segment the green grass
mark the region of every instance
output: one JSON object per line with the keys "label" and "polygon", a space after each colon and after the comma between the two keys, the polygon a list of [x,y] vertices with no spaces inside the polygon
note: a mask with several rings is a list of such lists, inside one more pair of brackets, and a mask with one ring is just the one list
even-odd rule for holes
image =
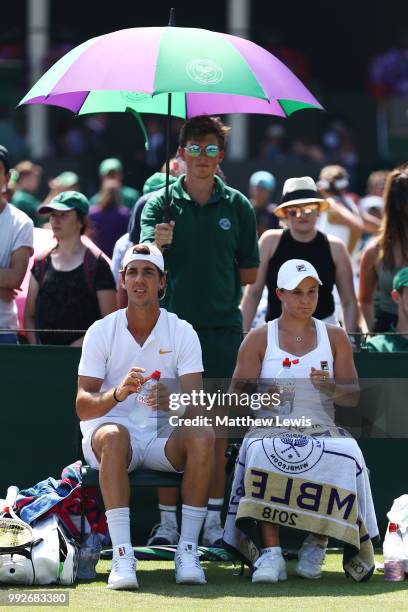
{"label": "green grass", "polygon": [[[134,592],[113,592],[105,588],[110,568],[110,561],[101,561],[97,568],[97,579],[92,581],[81,581],[69,589],[70,599],[69,610],[130,611],[185,611],[210,610],[217,612],[255,611],[276,609],[282,612],[289,610],[299,612],[309,611],[318,612],[335,611],[348,612],[380,610],[384,612],[396,612],[408,609],[408,581],[397,583],[385,582],[382,574],[375,573],[369,582],[358,584],[345,577],[341,564],[341,555],[335,552],[327,555],[322,579],[317,581],[304,580],[294,575],[295,561],[288,562],[289,581],[272,585],[252,585],[246,569],[244,577],[233,576],[231,564],[203,563],[209,584],[202,586],[186,586],[176,585],[174,579],[173,562],[138,561],[137,570],[140,589]],[[26,611],[41,608],[30,608],[23,606]],[[52,586],[56,589],[61,590],[56,584]],[[53,608],[62,611],[67,608]]]}

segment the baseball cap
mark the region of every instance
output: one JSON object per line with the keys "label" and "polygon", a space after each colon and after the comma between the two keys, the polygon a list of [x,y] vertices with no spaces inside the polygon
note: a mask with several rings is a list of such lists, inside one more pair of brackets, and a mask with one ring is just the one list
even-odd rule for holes
{"label": "baseball cap", "polygon": [[318,281],[319,285],[323,285],[316,270],[312,264],[305,260],[297,259],[292,259],[287,261],[279,268],[277,280],[277,286],[279,289],[294,290],[306,277],[311,277]]}
{"label": "baseball cap", "polygon": [[7,149],[2,145],[0,145],[0,161],[2,161],[4,165],[6,173],[8,173],[10,169],[10,162],[9,153]]}
{"label": "baseball cap", "polygon": [[[163,256],[160,250],[153,244],[144,243],[142,244],[136,245],[129,247],[125,254],[123,258],[122,265],[123,271],[131,261],[148,261],[152,263],[157,267],[164,273],[164,261]],[[141,246],[149,248],[149,254],[138,253],[136,248]]]}
{"label": "baseball cap", "polygon": [[382,211],[384,207],[384,199],[380,196],[373,195],[369,195],[360,199],[359,204],[360,208],[365,212],[369,212],[370,209],[377,209]]}
{"label": "baseball cap", "polygon": [[[143,194],[145,195],[153,192],[165,187],[166,181],[166,174],[161,172],[156,172],[145,181],[143,188]],[[170,175],[169,178],[169,185],[173,184],[177,179],[177,177]]]}
{"label": "baseball cap", "polygon": [[274,176],[270,172],[264,171],[257,171],[251,175],[249,182],[250,187],[260,187],[265,189],[274,190],[276,183]]}
{"label": "baseball cap", "polygon": [[116,158],[108,158],[104,160],[100,163],[99,170],[99,174],[103,176],[104,176],[108,174],[113,171],[118,172],[122,171],[123,170],[123,166],[120,160]]}
{"label": "baseball cap", "polygon": [[56,179],[60,185],[66,188],[72,187],[73,185],[77,185],[79,182],[79,178],[77,174],[71,171],[66,171],[59,174],[56,178]]}
{"label": "baseball cap", "polygon": [[76,191],[64,191],[53,198],[48,204],[40,206],[37,212],[40,214],[50,214],[53,210],[62,212],[76,209],[84,215],[87,215],[89,210],[89,202],[85,195]]}
{"label": "baseball cap", "polygon": [[393,283],[393,289],[396,290],[400,289],[402,287],[408,287],[408,267],[404,267],[394,276]]}

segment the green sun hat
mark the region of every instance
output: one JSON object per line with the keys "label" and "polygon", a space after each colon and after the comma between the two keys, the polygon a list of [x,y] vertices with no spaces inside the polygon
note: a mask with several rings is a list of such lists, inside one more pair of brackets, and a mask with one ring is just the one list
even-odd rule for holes
{"label": "green sun hat", "polygon": [[101,176],[105,176],[113,171],[117,172],[121,172],[123,170],[123,166],[120,160],[116,158],[107,158],[100,163],[99,169],[99,173]]}
{"label": "green sun hat", "polygon": [[[145,181],[143,188],[143,194],[145,195],[154,191],[156,191],[164,187],[166,183],[166,174],[161,172],[156,172]],[[176,182],[177,178],[171,175],[169,177],[169,183],[170,185]]]}
{"label": "green sun hat", "polygon": [[40,214],[48,214],[54,211],[64,212],[72,210],[76,210],[84,215],[88,215],[89,207],[89,202],[85,195],[76,191],[65,191],[62,192],[52,199],[50,203],[40,206],[37,212]]}
{"label": "green sun hat", "polygon": [[393,283],[393,288],[394,290],[398,290],[402,287],[408,287],[408,267],[404,267],[394,276]]}

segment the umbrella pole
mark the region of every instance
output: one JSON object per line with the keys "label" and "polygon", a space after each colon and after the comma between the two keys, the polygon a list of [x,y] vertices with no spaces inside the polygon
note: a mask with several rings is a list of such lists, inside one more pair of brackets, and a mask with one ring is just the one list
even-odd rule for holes
{"label": "umbrella pole", "polygon": [[[168,223],[170,219],[169,185],[170,167],[170,150],[171,128],[171,114],[172,94],[168,92],[168,109],[167,113],[166,136],[166,172],[165,195],[165,200],[163,210],[163,222]],[[175,27],[175,8],[170,9],[169,21],[168,25]]]}
{"label": "umbrella pole", "polygon": [[168,223],[170,219],[169,185],[170,167],[170,150],[171,128],[171,112],[172,94],[168,92],[168,111],[167,115],[166,136],[166,172],[165,195],[165,200],[163,210],[163,222]]}

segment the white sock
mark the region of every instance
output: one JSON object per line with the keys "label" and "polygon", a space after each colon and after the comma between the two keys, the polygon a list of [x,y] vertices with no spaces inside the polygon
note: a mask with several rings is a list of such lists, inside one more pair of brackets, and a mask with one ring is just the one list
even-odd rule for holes
{"label": "white sock", "polygon": [[178,529],[177,520],[177,506],[171,506],[160,504],[159,505],[161,524],[167,523],[172,527],[177,530]]}
{"label": "white sock", "polygon": [[106,511],[107,521],[114,554],[117,547],[127,545],[131,546],[130,525],[130,511],[128,506],[123,508],[116,508]]}
{"label": "white sock", "polygon": [[207,515],[205,521],[205,525],[212,523],[212,524],[216,523],[221,525],[221,512],[223,507],[224,499],[222,498],[209,498],[207,506]]}
{"label": "white sock", "polygon": [[182,519],[180,539],[179,544],[187,542],[197,545],[200,532],[207,513],[207,507],[195,507],[183,504],[182,507]]}
{"label": "white sock", "polygon": [[280,546],[272,546],[274,547],[269,547],[261,548],[261,554],[270,554],[273,556],[281,556],[282,554],[282,550]]}

